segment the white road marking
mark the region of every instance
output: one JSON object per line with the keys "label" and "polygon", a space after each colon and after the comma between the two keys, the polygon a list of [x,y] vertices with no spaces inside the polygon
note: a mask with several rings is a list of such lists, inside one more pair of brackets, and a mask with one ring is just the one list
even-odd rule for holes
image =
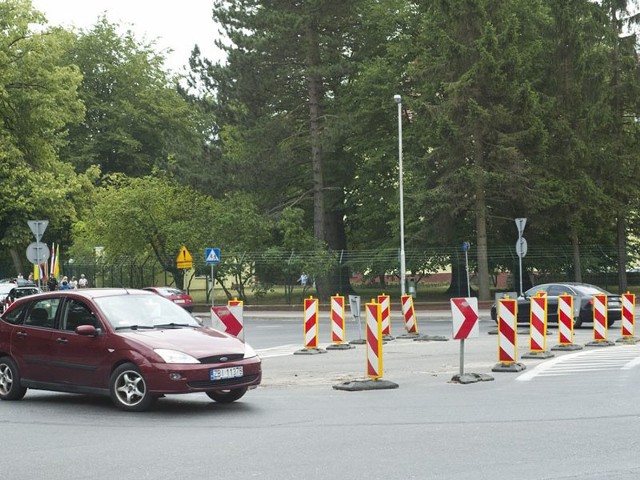
{"label": "white road marking", "polygon": [[640,347],[633,345],[628,346],[603,347],[597,350],[587,350],[561,356],[550,360],[540,364],[533,369],[517,377],[517,381],[529,381],[537,377],[551,377],[564,376],[579,373],[595,371],[616,370],[628,370],[636,366],[640,365]]}

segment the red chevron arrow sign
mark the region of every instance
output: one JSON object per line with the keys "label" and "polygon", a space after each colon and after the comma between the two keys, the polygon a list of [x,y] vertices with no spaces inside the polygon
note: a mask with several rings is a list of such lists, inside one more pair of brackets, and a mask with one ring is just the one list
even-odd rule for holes
{"label": "red chevron arrow sign", "polygon": [[467,338],[479,337],[478,310],[478,304],[476,296],[468,298],[451,298],[451,305],[453,324],[453,339],[463,340]]}

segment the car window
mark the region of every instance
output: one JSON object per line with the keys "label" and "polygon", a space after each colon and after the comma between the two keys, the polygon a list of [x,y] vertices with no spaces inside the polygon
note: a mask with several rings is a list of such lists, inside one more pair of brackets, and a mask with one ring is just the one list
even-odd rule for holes
{"label": "car window", "polygon": [[51,299],[42,299],[31,304],[31,308],[27,313],[25,317],[24,324],[26,326],[31,326],[47,328],[54,328],[56,313],[61,300],[57,298],[53,298]]}
{"label": "car window", "polygon": [[21,305],[21,306],[13,309],[5,313],[2,318],[9,323],[14,324],[21,324],[22,314],[25,309],[25,305]]}
{"label": "car window", "polygon": [[525,292],[525,296],[531,297],[532,296],[536,296],[539,292],[543,292],[546,293],[547,291],[548,286],[546,285],[542,285],[540,286],[534,287],[530,289]]}
{"label": "car window", "polygon": [[74,331],[78,326],[85,325],[91,325],[97,328],[99,327],[99,323],[94,314],[88,306],[81,302],[73,299],[68,299],[66,303],[65,302],[64,312],[61,319],[61,330]]}
{"label": "car window", "polygon": [[548,292],[547,292],[549,296],[558,296],[566,293],[570,293],[567,288],[566,286],[560,285],[552,285],[548,288]]}

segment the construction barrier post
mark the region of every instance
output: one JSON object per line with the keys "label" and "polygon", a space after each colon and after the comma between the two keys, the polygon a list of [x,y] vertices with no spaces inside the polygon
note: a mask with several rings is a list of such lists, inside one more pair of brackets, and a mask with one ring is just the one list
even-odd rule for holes
{"label": "construction barrier post", "polygon": [[235,298],[231,300],[228,300],[227,305],[230,306],[243,306],[244,304],[245,303],[241,300],[237,300],[239,299],[237,297],[233,297]]}
{"label": "construction barrier post", "polygon": [[373,299],[365,305],[366,327],[366,345],[367,349],[366,356],[366,375],[369,380],[359,381],[351,381],[332,386],[334,389],[351,391],[381,389],[387,389],[398,388],[398,384],[382,379],[383,373],[383,342],[381,309],[381,305]]}
{"label": "construction barrier post", "polygon": [[331,337],[332,345],[327,346],[327,350],[348,350],[356,347],[345,342],[345,297],[337,294],[330,299],[331,305],[331,310],[330,314],[331,318]]}
{"label": "construction barrier post", "polygon": [[498,300],[497,310],[498,318],[498,363],[491,369],[495,372],[518,372],[524,370],[526,366],[517,362],[517,300],[507,296]]}
{"label": "construction barrier post", "polygon": [[383,357],[382,342],[383,332],[381,313],[381,305],[373,301],[365,305],[366,323],[367,357],[367,367],[366,374],[370,379],[375,380],[382,378],[383,374]]}
{"label": "construction barrier post", "polygon": [[628,292],[621,295],[621,331],[622,337],[616,342],[634,344],[640,341],[635,335],[635,294]]}
{"label": "construction barrier post", "polygon": [[417,322],[415,312],[413,301],[413,296],[405,294],[401,296],[401,306],[405,327],[406,333],[399,337],[406,338],[411,338],[415,337],[419,335]]}
{"label": "construction barrier post", "polygon": [[394,338],[391,334],[391,318],[390,299],[390,295],[382,294],[377,296],[377,302],[380,306],[380,308],[382,335],[383,340],[386,341],[394,340]]}
{"label": "construction barrier post", "polygon": [[549,358],[554,356],[554,354],[546,350],[547,319],[548,317],[548,300],[545,292],[539,292],[537,296],[530,298],[530,351],[526,354],[522,355],[522,358]]}
{"label": "construction barrier post", "polygon": [[593,330],[594,340],[586,344],[586,346],[603,347],[616,345],[615,343],[608,340],[607,335],[608,329],[607,294],[597,294],[592,297],[593,317]]}
{"label": "construction barrier post", "polygon": [[558,296],[558,327],[559,343],[550,350],[559,351],[581,350],[583,346],[573,343],[574,337],[574,314],[573,297],[569,294],[565,293]]}
{"label": "construction barrier post", "polygon": [[311,297],[304,299],[304,348],[293,353],[296,354],[311,354],[326,353],[326,350],[318,348],[318,300]]}

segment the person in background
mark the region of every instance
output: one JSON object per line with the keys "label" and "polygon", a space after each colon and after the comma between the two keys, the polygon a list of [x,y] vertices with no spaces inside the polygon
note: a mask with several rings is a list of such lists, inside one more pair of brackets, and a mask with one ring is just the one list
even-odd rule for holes
{"label": "person in background", "polygon": [[68,277],[64,275],[60,283],[59,290],[67,290],[71,289],[71,286],[69,284]]}
{"label": "person in background", "polygon": [[49,291],[55,291],[57,288],[58,283],[56,278],[52,275],[51,274],[47,280],[47,286]]}
{"label": "person in background", "polygon": [[78,281],[76,277],[77,276],[72,276],[72,277],[69,283],[71,289],[77,289],[78,287]]}
{"label": "person in background", "polygon": [[34,277],[33,273],[29,273],[28,277],[28,281],[30,282],[34,282]]}
{"label": "person in background", "polygon": [[78,282],[78,288],[86,288],[89,286],[88,281],[88,279],[86,278],[84,273],[82,273]]}

